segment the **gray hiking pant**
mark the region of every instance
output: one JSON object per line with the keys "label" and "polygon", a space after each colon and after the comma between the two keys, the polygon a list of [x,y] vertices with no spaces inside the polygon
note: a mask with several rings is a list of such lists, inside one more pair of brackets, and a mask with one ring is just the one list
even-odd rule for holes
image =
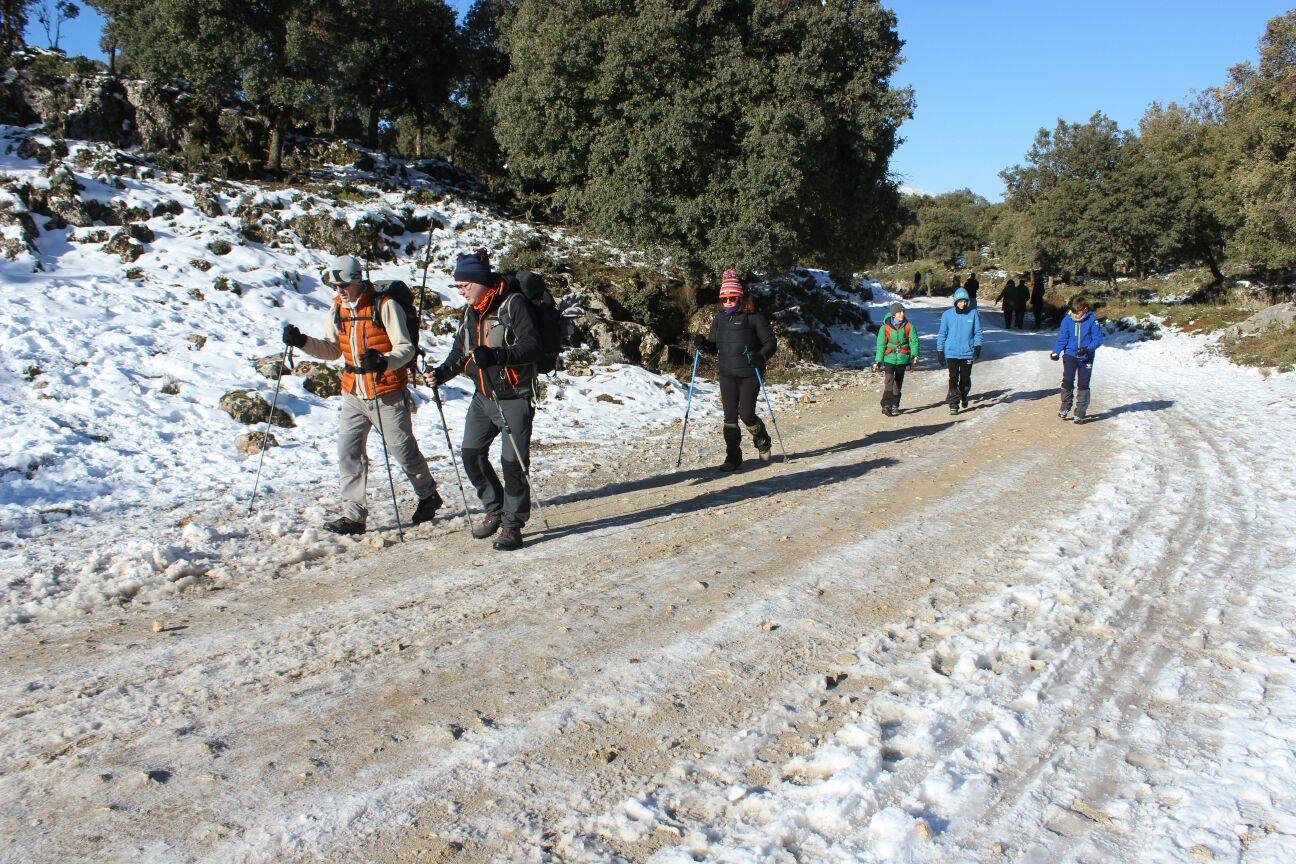
{"label": "gray hiking pant", "polygon": [[[495,403],[477,391],[472,400],[466,416],[462,447],[462,456],[465,470],[486,512],[501,514],[501,527],[520,529],[529,518],[531,503],[530,489],[523,472],[523,467],[529,467],[529,452],[534,406],[528,398],[505,399]],[[504,430],[501,409],[521,455],[514,452],[513,443],[506,434],[501,446],[503,485],[489,462],[489,451],[492,443]]]}
{"label": "gray hiking pant", "polygon": [[339,422],[338,456],[343,517],[364,523],[367,516],[365,501],[368,468],[367,441],[370,429],[381,427],[391,461],[403,470],[420,501],[436,491],[435,482],[413,436],[410,404],[404,389],[381,396],[373,402],[363,400],[351,394],[343,394]]}

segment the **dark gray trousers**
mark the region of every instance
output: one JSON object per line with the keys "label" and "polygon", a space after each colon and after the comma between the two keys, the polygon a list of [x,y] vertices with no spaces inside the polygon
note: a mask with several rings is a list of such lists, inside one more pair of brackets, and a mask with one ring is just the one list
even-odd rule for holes
{"label": "dark gray trousers", "polygon": [[[531,493],[522,469],[529,466],[529,452],[534,407],[530,399],[523,398],[492,401],[478,391],[473,397],[466,417],[462,447],[462,457],[465,470],[486,512],[500,514],[502,527],[520,528],[528,521],[531,505]],[[505,429],[504,419],[512,435],[512,441],[506,433],[501,446],[503,484],[490,463],[489,454],[491,444]],[[520,455],[514,451],[514,440]]]}

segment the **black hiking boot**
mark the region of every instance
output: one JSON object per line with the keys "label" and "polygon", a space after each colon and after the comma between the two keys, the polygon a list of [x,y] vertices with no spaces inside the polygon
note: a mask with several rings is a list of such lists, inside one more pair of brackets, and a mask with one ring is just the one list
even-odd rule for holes
{"label": "black hiking boot", "polygon": [[969,401],[966,395],[961,398],[961,407],[964,409],[968,409]]}
{"label": "black hiking boot", "polygon": [[365,523],[344,517],[324,522],[322,527],[327,531],[341,535],[359,535],[365,532]]}
{"label": "black hiking boot", "polygon": [[731,458],[726,459],[718,468],[719,471],[726,472],[734,472],[741,466],[741,458]]}
{"label": "black hiking boot", "polygon": [[477,539],[486,539],[492,536],[499,530],[501,523],[501,517],[499,512],[486,514],[479,523],[472,528],[472,536]]}
{"label": "black hiking boot", "polygon": [[505,527],[500,530],[499,535],[492,543],[493,549],[501,551],[513,551],[522,547],[523,543],[521,532],[519,528],[509,527]]}
{"label": "black hiking boot", "polygon": [[949,413],[952,415],[957,415],[959,412],[959,407],[957,403],[949,405]]}
{"label": "black hiking boot", "polygon": [[411,525],[418,525],[432,520],[435,516],[438,509],[442,506],[443,502],[438,492],[434,489],[426,498],[420,500],[411,518]]}

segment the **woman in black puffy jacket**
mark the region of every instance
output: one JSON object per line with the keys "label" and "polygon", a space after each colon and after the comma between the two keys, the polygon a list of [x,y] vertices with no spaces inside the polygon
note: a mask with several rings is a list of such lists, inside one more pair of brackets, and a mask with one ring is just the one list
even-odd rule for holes
{"label": "woman in black puffy jacket", "polygon": [[764,423],[755,415],[760,386],[756,372],[764,368],[777,349],[776,339],[766,318],[755,310],[734,270],[724,270],[720,292],[722,308],[713,321],[709,339],[698,335],[695,341],[696,348],[717,356],[719,384],[724,415],[723,435],[726,448],[726,459],[719,468],[723,471],[735,471],[742,462],[740,419],[750,432],[761,461],[770,461],[771,440]]}

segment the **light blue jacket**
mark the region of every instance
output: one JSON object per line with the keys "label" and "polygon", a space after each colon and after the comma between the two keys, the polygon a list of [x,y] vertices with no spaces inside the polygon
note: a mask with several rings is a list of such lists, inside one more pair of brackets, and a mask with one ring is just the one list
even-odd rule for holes
{"label": "light blue jacket", "polygon": [[[982,346],[982,330],[978,310],[970,308],[965,312],[959,312],[956,307],[951,307],[944,312],[940,320],[940,325],[937,336],[937,352],[943,352],[947,359],[972,359],[975,348]],[[971,301],[968,292],[960,287],[953,295],[955,304],[961,299]]]}

